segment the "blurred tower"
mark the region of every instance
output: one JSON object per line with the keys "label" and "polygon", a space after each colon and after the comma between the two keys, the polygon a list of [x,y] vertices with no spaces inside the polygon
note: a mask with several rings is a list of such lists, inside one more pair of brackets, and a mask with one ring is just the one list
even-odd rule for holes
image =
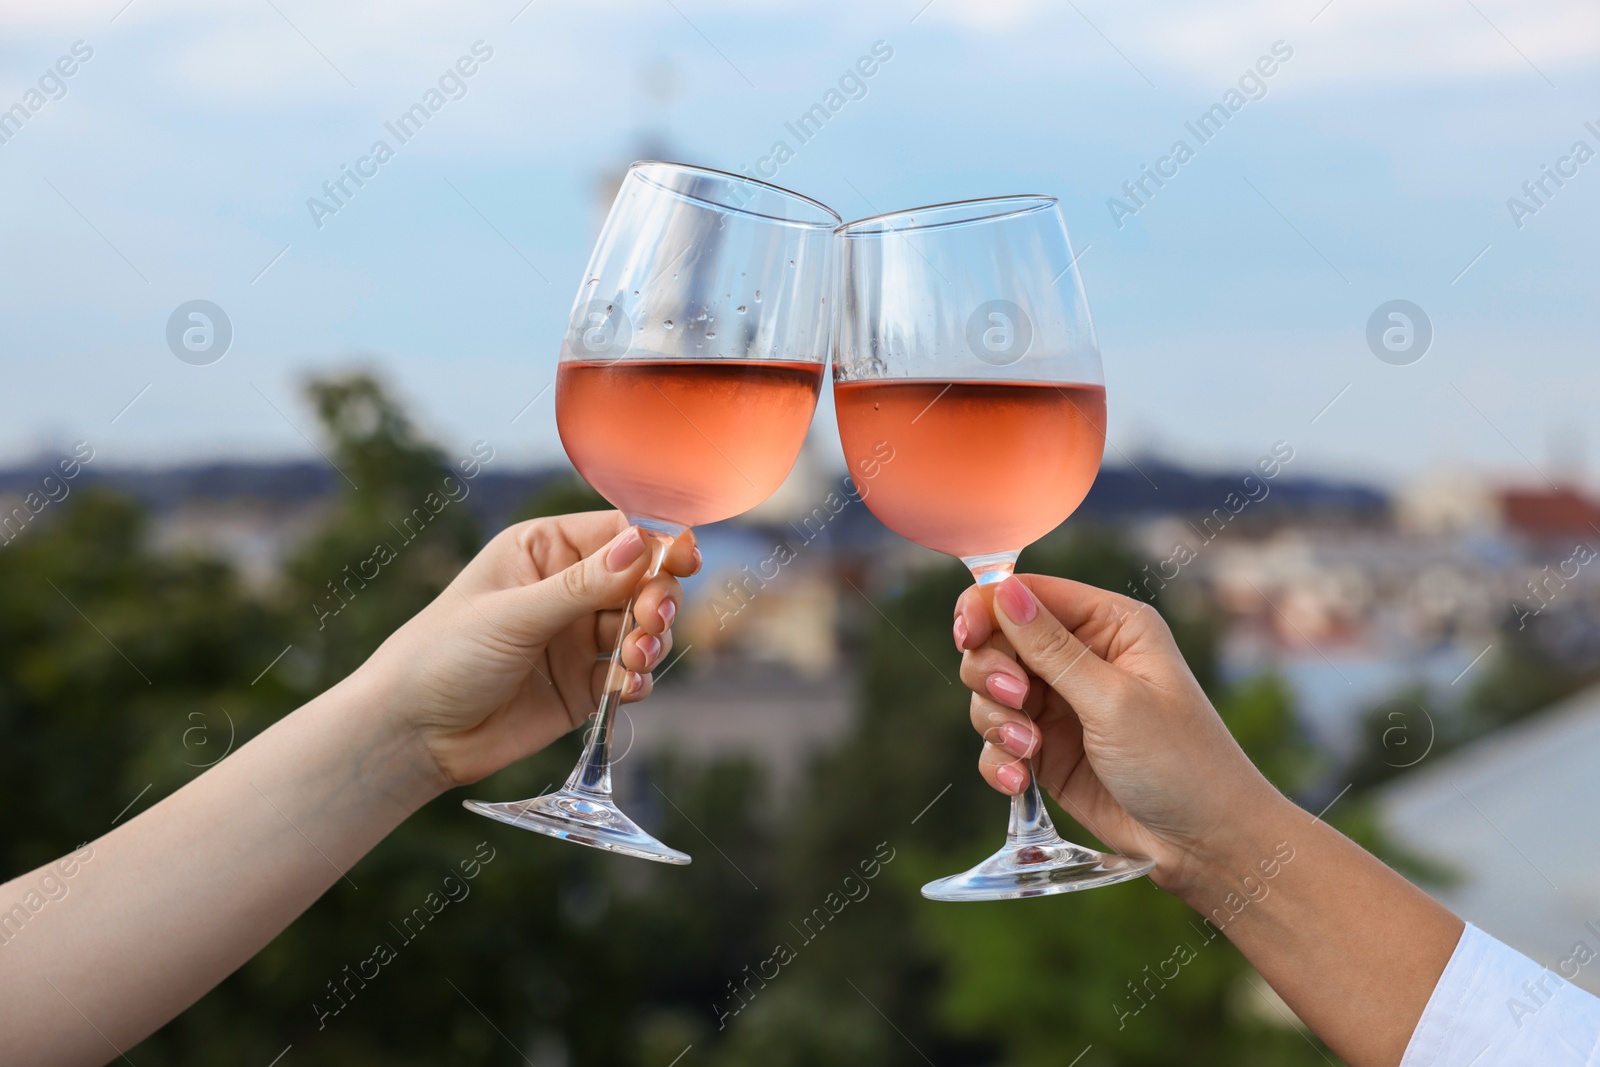
{"label": "blurred tower", "polygon": [[594,229],[597,233],[615,199],[627,166],[638,160],[673,161],[675,154],[670,133],[672,106],[679,97],[683,82],[681,71],[671,58],[658,56],[641,64],[635,72],[632,106],[634,131],[631,135],[631,143],[623,158],[618,158],[597,173],[594,180]]}

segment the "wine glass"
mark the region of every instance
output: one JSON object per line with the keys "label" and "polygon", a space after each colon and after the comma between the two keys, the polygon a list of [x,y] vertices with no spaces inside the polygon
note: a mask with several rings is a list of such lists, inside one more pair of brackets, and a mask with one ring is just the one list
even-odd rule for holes
{"label": "wine glass", "polygon": [[[820,393],[831,333],[837,214],[816,201],[752,179],[674,163],[640,162],[629,168],[603,228],[573,306],[558,368],[555,399],[559,433],[571,461],[589,483],[640,528],[652,553],[646,579],[655,575],[671,543],[689,527],[734,517],[765,500],[787,476],[804,441]],[[503,822],[605,850],[679,865],[691,857],[661,843],[631,821],[613,802],[609,755],[611,733],[627,674],[620,661],[623,642],[635,625],[630,599],[580,761],[561,790],[531,800],[499,803],[465,800],[467,809]]]}
{"label": "wine glass", "polygon": [[[1010,577],[1021,549],[1059,526],[1083,500],[1099,469],[1105,437],[1105,394],[1099,352],[1067,231],[1053,197],[1013,196],[922,207],[841,225],[841,294],[834,362],[834,394],[842,446],[852,470],[872,471],[872,490],[863,501],[884,524],[914,542],[962,559],[982,588]],[[1006,843],[999,852],[967,872],[934,881],[921,890],[929,899],[957,901],[1011,899],[1090,888],[1140,877],[1154,866],[1148,859],[1105,854],[1065,841],[1054,829],[1029,765],[1028,788],[1013,798]]]}

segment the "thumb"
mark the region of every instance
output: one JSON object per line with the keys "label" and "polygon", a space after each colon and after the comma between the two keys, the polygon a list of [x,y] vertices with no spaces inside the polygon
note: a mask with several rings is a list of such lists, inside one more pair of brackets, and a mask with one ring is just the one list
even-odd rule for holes
{"label": "thumb", "polygon": [[630,526],[594,553],[531,585],[505,591],[500,596],[500,611],[493,613],[508,637],[531,644],[546,641],[585,615],[607,608],[620,607],[639,585],[651,563],[650,546],[637,526]]}
{"label": "thumb", "polygon": [[1014,576],[995,587],[994,602],[995,618],[1021,663],[1069,702],[1082,715],[1087,710],[1091,718],[1095,707],[1105,707],[1121,680],[1118,670],[1103,660],[1044,607],[1026,585]]}

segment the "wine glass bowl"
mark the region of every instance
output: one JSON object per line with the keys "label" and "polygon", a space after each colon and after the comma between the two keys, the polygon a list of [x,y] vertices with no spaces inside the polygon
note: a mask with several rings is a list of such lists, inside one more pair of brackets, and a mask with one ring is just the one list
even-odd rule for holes
{"label": "wine glass bowl", "polygon": [[820,391],[830,345],[835,213],[810,198],[739,176],[671,163],[641,162],[630,167],[600,237],[574,305],[558,371],[556,397],[558,429],[572,463],[599,493],[625,513],[687,527],[730,518],[760,503],[783,482],[801,447]]}
{"label": "wine glass bowl", "polygon": [[[645,577],[653,577],[672,541],[690,527],[739,515],[767,498],[784,480],[798,455],[815,409],[829,355],[837,214],[807,197],[736,175],[671,163],[641,162],[629,168],[602,230],[571,311],[558,365],[555,398],[559,433],[572,463],[591,485],[642,530],[653,555]],[[626,676],[619,655],[633,624],[630,600],[579,764],[560,791],[516,802],[464,801],[469,810],[534,831],[610,851],[670,863],[688,863],[691,857],[654,839],[618,809],[611,791],[610,735]]]}
{"label": "wine glass bowl", "polygon": [[784,481],[804,440],[823,383],[824,363],[798,360],[650,360],[629,358],[610,365],[567,359],[559,367],[556,399],[558,428],[572,464],[601,495],[631,516],[655,518],[689,528],[740,514],[765,500]]}
{"label": "wine glass bowl", "polygon": [[[1085,497],[1097,473],[1105,430],[1105,390],[1098,385],[975,381],[948,382],[882,379],[835,383],[835,398],[843,446],[847,456],[867,456],[876,441],[891,441],[897,458],[874,479],[869,507],[886,526],[920,545],[966,560],[1028,545],[1052,531]],[[964,506],[953,507],[947,502],[954,493]]]}
{"label": "wine glass bowl", "polygon": [[[1106,437],[1106,398],[1099,351],[1068,234],[1053,197],[1013,196],[929,206],[860,220],[840,226],[840,300],[834,358],[834,393],[842,447],[852,470],[863,469],[886,443],[895,460],[876,469],[872,491],[863,502],[885,525],[918,544],[961,558],[981,585],[994,585],[1012,574],[1020,550],[1057,528],[1082,502],[1098,472]],[[1028,786],[1014,799],[1005,847],[972,870],[927,884],[922,894],[937,900],[996,900],[1064,892],[1123,881],[1149,872],[1152,861],[1091,850],[1061,839],[1052,825],[1029,766]]]}

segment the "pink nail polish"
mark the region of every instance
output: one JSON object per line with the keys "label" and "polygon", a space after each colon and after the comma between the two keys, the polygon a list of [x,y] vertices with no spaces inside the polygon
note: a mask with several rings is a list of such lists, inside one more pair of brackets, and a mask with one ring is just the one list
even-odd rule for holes
{"label": "pink nail polish", "polygon": [[638,647],[645,660],[646,666],[653,666],[661,651],[662,643],[658,637],[647,634],[638,639]]}
{"label": "pink nail polish", "polygon": [[1015,576],[1007,579],[997,587],[995,595],[996,602],[1007,617],[1015,623],[1025,625],[1033,621],[1037,614],[1037,603],[1031,593]]}
{"label": "pink nail polish", "polygon": [[625,680],[623,690],[625,694],[633,694],[638,692],[642,689],[643,683],[642,677],[638,672],[632,671],[628,671]]}
{"label": "pink nail polish", "polygon": [[694,573],[698,573],[703,567],[703,557],[701,552],[697,547],[693,549],[693,557],[695,564]]}
{"label": "pink nail polish", "polygon": [[1006,673],[996,673],[989,676],[985,683],[985,687],[994,698],[1004,704],[1016,709],[1021,709],[1029,690],[1026,684]]}
{"label": "pink nail polish", "polygon": [[624,571],[636,561],[644,551],[644,542],[637,527],[631,527],[621,539],[611,548],[606,557],[606,568],[614,573]]}
{"label": "pink nail polish", "polygon": [[955,620],[953,626],[953,634],[955,645],[959,651],[966,651],[966,644],[968,632],[964,617],[958,615]]}
{"label": "pink nail polish", "polygon": [[664,628],[670,628],[676,615],[677,609],[675,603],[670,599],[663,602],[658,610]]}
{"label": "pink nail polish", "polygon": [[999,731],[1002,747],[1013,755],[1019,758],[1028,758],[1034,745],[1033,733],[1018,723],[1007,723],[1002,725]]}
{"label": "pink nail polish", "polygon": [[1021,792],[1026,784],[1026,776],[1024,771],[1014,765],[1007,764],[997,768],[996,777],[1002,788],[1012,795]]}

